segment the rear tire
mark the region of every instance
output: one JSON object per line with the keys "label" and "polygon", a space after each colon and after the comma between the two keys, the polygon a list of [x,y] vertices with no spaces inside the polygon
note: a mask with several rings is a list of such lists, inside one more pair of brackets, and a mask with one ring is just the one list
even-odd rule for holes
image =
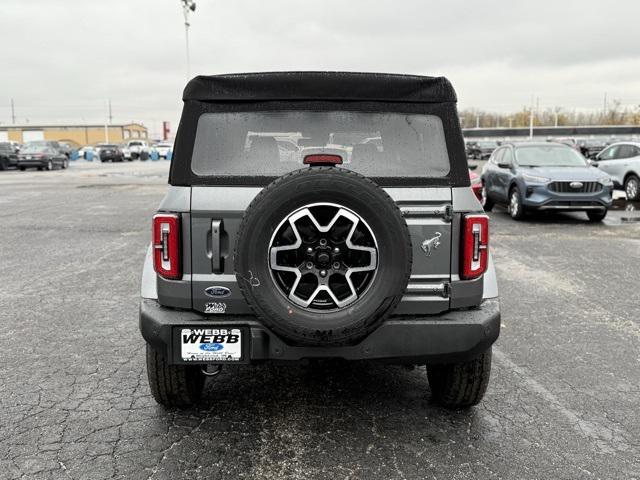
{"label": "rear tire", "polygon": [[594,222],[599,222],[603,220],[606,216],[608,212],[609,211],[605,209],[604,211],[587,211],[586,213],[589,219],[589,221]]}
{"label": "rear tire", "polygon": [[524,208],[522,202],[522,198],[518,187],[514,186],[510,191],[509,200],[509,204],[508,208],[510,216],[515,220],[521,220],[524,218],[525,214]]}
{"label": "rear tire", "polygon": [[427,373],[432,395],[435,401],[446,408],[457,409],[467,408],[478,404],[483,398],[487,388],[490,377],[492,353],[491,348],[476,358],[466,362],[427,366]]}
{"label": "rear tire", "polygon": [[147,344],[146,354],[148,379],[151,392],[156,402],[167,407],[185,407],[197,403],[201,396],[204,385],[205,376],[198,365],[169,365],[164,357],[151,346]]}
{"label": "rear tire", "polygon": [[636,175],[630,174],[625,180],[624,188],[628,200],[636,201],[634,200],[640,200],[640,179]]}
{"label": "rear tire", "polygon": [[494,203],[488,196],[488,192],[487,192],[485,184],[483,182],[482,187],[482,192],[481,203],[485,212],[490,212],[493,208],[495,204]]}

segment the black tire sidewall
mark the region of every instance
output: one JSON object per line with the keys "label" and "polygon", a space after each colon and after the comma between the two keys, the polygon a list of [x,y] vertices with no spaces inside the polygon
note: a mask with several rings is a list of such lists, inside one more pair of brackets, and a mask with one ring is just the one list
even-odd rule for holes
{"label": "black tire sidewall", "polygon": [[[238,238],[235,255],[236,275],[247,300],[261,319],[277,333],[297,343],[308,344],[339,344],[353,342],[363,337],[379,324],[397,303],[405,290],[411,265],[411,245],[407,226],[398,209],[385,192],[372,182],[354,173],[334,168],[313,167],[289,174],[268,187],[252,204],[247,211]],[[335,203],[356,212],[370,227],[376,238],[378,249],[378,268],[374,279],[363,296],[343,310],[321,313],[301,308],[286,298],[274,281],[269,268],[268,253],[272,236],[283,220],[301,207],[316,203]],[[256,279],[261,283],[255,287]]]}
{"label": "black tire sidewall", "polygon": [[488,212],[492,210],[494,206],[494,203],[489,196],[489,193],[486,187],[486,185],[483,181],[482,186],[482,198],[481,203],[483,207],[484,211]]}
{"label": "black tire sidewall", "polygon": [[[522,219],[524,215],[524,207],[522,201],[522,197],[519,188],[515,186],[511,188],[508,201],[509,208],[509,212],[511,217],[516,220]],[[518,200],[518,211],[514,216],[511,206],[511,197],[515,194]]]}
{"label": "black tire sidewall", "polygon": [[591,222],[599,222],[603,220],[607,216],[608,210],[603,211],[605,212],[599,211],[587,211],[587,216]]}

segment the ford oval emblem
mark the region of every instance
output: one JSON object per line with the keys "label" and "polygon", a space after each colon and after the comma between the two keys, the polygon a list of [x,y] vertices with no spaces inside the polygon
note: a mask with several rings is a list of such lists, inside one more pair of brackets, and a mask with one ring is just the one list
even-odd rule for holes
{"label": "ford oval emblem", "polygon": [[219,351],[223,349],[225,347],[221,344],[217,343],[204,343],[199,346],[200,349],[204,351]]}
{"label": "ford oval emblem", "polygon": [[205,294],[210,297],[217,298],[222,298],[227,297],[231,294],[231,290],[229,288],[221,286],[211,286],[205,289]]}
{"label": "ford oval emblem", "polygon": [[575,181],[570,183],[570,187],[574,189],[578,189],[583,187],[583,183],[581,182]]}

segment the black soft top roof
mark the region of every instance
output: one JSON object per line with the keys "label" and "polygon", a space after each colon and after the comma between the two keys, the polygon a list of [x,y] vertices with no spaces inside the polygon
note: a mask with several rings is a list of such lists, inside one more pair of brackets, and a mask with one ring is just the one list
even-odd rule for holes
{"label": "black soft top roof", "polygon": [[183,101],[194,100],[208,102],[245,102],[286,100],[375,101],[431,103],[456,102],[456,94],[450,82],[443,77],[373,73],[331,72],[311,72],[275,72],[197,76],[188,83],[183,94]]}

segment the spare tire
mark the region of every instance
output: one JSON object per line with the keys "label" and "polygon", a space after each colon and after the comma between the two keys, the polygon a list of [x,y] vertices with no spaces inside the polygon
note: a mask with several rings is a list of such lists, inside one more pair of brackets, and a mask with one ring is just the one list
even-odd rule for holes
{"label": "spare tire", "polygon": [[406,288],[412,264],[412,245],[407,225],[394,201],[374,182],[354,172],[336,167],[314,166],[287,174],[271,183],[253,200],[244,215],[237,237],[234,258],[237,281],[246,300],[264,324],[290,343],[298,345],[342,345],[355,343],[373,331],[396,307]]}

